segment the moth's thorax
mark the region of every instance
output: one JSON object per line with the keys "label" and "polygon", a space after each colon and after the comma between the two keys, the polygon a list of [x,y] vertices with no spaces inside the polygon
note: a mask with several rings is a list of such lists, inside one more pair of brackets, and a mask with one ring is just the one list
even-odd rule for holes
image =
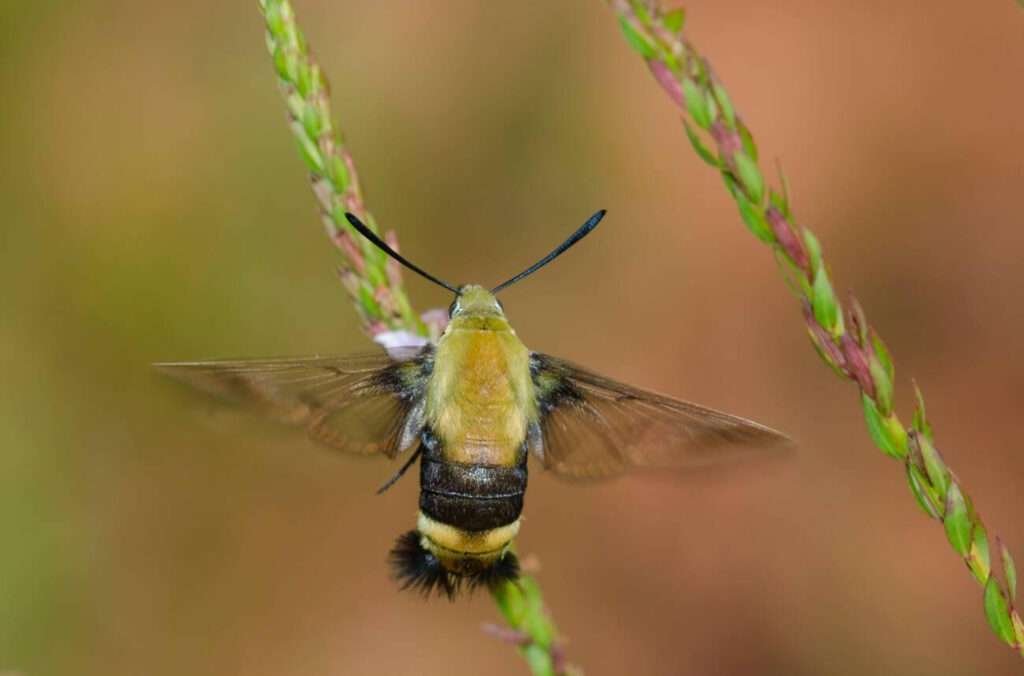
{"label": "moth's thorax", "polygon": [[456,463],[512,466],[518,462],[528,425],[536,417],[534,391],[529,369],[529,352],[502,316],[480,317],[463,313],[454,318],[436,348],[433,371],[427,393],[427,420],[437,438],[441,441],[445,458]]}

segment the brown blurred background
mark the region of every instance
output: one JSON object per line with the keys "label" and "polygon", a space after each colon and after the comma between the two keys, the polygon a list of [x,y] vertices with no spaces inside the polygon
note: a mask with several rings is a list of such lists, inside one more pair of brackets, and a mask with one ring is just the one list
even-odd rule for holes
{"label": "brown blurred background", "polygon": [[[373,493],[394,467],[331,455],[290,432],[227,410],[153,374],[151,360],[357,351],[368,347],[333,271],[339,258],[322,233],[301,162],[286,128],[255,2],[50,2],[5,3],[0,51],[0,201],[0,668],[36,675],[525,673],[513,650],[480,633],[497,616],[485,595],[453,605],[398,593],[382,562],[394,538],[414,524],[417,480],[409,477],[382,498]],[[720,182],[690,151],[676,113],[621,38],[610,11],[598,0],[519,3],[297,0],[300,18],[333,83],[333,102],[379,222],[400,232],[403,250],[428,269],[453,280],[496,283],[536,259],[598,207],[610,209],[600,233],[504,298],[511,318],[528,346],[579,361],[624,380],[762,420],[795,436],[801,447],[792,460],[682,478],[646,478],[578,488],[534,472],[519,549],[541,560],[541,580],[572,657],[593,674],[1011,674],[1023,666],[985,624],[979,589],[906,489],[902,468],[873,448],[863,427],[854,390],[818,363],[769,253],[745,231]],[[988,521],[1023,561],[1021,411],[1024,402],[1022,221],[1024,13],[1010,0],[989,3],[696,1],[689,3],[689,36],[709,55],[770,162],[780,157],[789,178],[798,219],[820,233],[839,290],[855,289],[897,358],[899,410],[909,417],[913,376],[925,391],[942,450]],[[418,308],[448,305],[444,292],[409,278]]]}

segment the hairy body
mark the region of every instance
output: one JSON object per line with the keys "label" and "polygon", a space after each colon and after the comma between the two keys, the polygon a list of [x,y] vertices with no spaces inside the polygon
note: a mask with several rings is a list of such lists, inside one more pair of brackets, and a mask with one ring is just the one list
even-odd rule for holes
{"label": "hairy body", "polygon": [[518,531],[527,479],[527,436],[530,425],[536,425],[538,408],[530,371],[530,354],[508,322],[494,296],[480,287],[465,287],[452,313],[452,320],[436,346],[433,372],[427,386],[424,439],[422,450],[420,514],[418,524],[422,548],[434,555],[446,570],[462,575],[474,575],[489,568],[503,556]]}
{"label": "hairy body", "polygon": [[529,351],[511,327],[495,294],[546,265],[593,229],[605,213],[601,210],[545,258],[490,291],[478,285],[454,286],[432,276],[403,258],[349,213],[351,225],[396,261],[455,293],[448,326],[436,344],[385,355],[228,360],[158,364],[161,369],[201,389],[249,403],[280,420],[305,426],[312,439],[346,452],[409,458],[380,492],[384,492],[419,458],[421,487],[417,528],[400,536],[391,554],[392,569],[404,588],[439,591],[452,599],[462,584],[491,586],[518,576],[518,562],[509,547],[518,533],[526,488],[528,455],[558,476],[570,479],[611,477],[636,468],[673,468],[703,466],[733,457],[731,452],[785,445],[785,436],[758,423],[620,383],[556,357]]}

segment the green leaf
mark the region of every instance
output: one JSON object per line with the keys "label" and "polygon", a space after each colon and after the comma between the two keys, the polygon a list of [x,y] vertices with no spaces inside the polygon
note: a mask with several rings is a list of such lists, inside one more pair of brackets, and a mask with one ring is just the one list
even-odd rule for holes
{"label": "green leaf", "polygon": [[1009,645],[1015,645],[1015,634],[1008,602],[995,576],[990,575],[985,585],[984,594],[984,609],[990,625],[999,638]]}
{"label": "green leaf", "polygon": [[658,51],[653,41],[650,37],[635,26],[632,21],[624,16],[619,16],[619,26],[630,46],[645,59],[655,59],[658,55]]}
{"label": "green leaf", "polygon": [[702,91],[693,80],[692,78],[687,77],[682,80],[682,90],[687,106],[687,108],[697,125],[704,129],[708,129],[711,124],[711,117],[708,109],[707,102]]}
{"label": "green leaf", "polygon": [[944,525],[948,540],[956,552],[962,556],[967,556],[971,543],[971,534],[972,526],[964,496],[956,483],[952,483],[947,492]]}
{"label": "green leaf", "polygon": [[816,271],[812,287],[812,306],[814,315],[819,324],[834,335],[839,333],[840,325],[839,309],[832,286],[823,266]]}
{"label": "green leaf", "polygon": [[663,26],[671,32],[677,35],[682,32],[685,22],[685,8],[677,8],[666,13],[662,19]]}
{"label": "green leaf", "polygon": [[695,131],[690,125],[684,117],[682,120],[686,134],[694,150],[705,162],[713,167],[720,169],[721,165],[718,159],[704,144]]}
{"label": "green leaf", "polygon": [[752,202],[758,205],[762,203],[764,192],[764,186],[763,177],[756,163],[749,157],[741,153],[737,153],[734,158],[739,176],[741,182],[745,188]]}
{"label": "green leaf", "polygon": [[742,190],[737,190],[734,196],[737,202],[742,218],[744,222],[750,230],[757,238],[766,243],[775,243],[775,234],[765,219],[763,212],[760,207],[750,202],[747,198]]}

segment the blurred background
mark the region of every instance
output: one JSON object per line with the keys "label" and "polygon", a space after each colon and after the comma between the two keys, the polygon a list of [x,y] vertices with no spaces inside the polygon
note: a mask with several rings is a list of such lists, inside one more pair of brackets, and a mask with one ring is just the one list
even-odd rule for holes
{"label": "blurred background", "polygon": [[[0,54],[0,201],[0,667],[25,675],[525,673],[513,650],[480,632],[497,614],[485,595],[451,605],[397,592],[383,561],[395,537],[415,524],[417,485],[413,476],[379,498],[373,492],[395,469],[385,462],[339,457],[288,431],[220,406],[152,373],[152,360],[349,352],[369,347],[333,271],[340,258],[323,234],[302,164],[289,134],[254,0],[161,2],[7,3]],[[572,658],[593,674],[1011,674],[1022,664],[987,628],[978,587],[909,494],[901,467],[873,448],[862,425],[855,389],[819,364],[769,252],[745,230],[718,177],[692,154],[675,111],[619,34],[612,12],[597,0],[518,3],[296,0],[299,17],[333,84],[333,103],[378,222],[400,233],[403,252],[444,278],[494,284],[538,258],[599,207],[610,209],[602,230],[552,267],[503,296],[510,317],[527,346],[575,360],[626,381],[761,420],[794,436],[800,448],[790,460],[675,478],[639,478],[572,487],[534,471],[518,547],[541,562],[540,578]],[[913,377],[925,392],[941,449],[994,531],[1024,560],[1020,411],[1024,403],[1021,216],[1024,15],[1014,3],[818,2],[689,2],[688,35],[711,59],[767,158],[785,164],[798,220],[819,232],[838,290],[854,289],[897,359],[899,411],[909,419]],[[417,308],[447,307],[444,291],[406,277]]]}

